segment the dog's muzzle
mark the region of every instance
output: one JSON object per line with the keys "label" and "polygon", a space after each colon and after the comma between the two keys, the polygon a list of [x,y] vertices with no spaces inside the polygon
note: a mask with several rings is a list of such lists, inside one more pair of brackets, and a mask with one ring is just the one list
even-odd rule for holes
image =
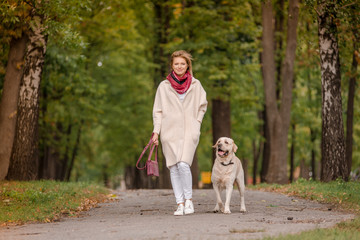
{"label": "dog's muzzle", "polygon": [[229,151],[224,151],[219,147],[217,151],[218,156],[220,157],[224,157],[228,156]]}

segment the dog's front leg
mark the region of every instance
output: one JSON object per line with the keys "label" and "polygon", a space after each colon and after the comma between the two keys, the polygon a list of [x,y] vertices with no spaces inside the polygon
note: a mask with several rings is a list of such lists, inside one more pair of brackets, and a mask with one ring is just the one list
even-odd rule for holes
{"label": "dog's front leg", "polygon": [[222,201],[221,196],[221,191],[220,187],[216,184],[213,184],[213,188],[216,194],[216,198],[217,202],[215,207],[213,211],[215,212],[219,212],[221,209],[222,213],[224,210]]}
{"label": "dog's front leg", "polygon": [[244,178],[242,173],[241,175],[237,177],[236,182],[239,190],[240,196],[240,212],[244,213],[245,212],[246,212],[245,202],[244,198],[245,192]]}
{"label": "dog's front leg", "polygon": [[229,214],[231,213],[230,208],[230,202],[232,194],[233,189],[233,185],[228,184],[226,187],[226,197],[225,206],[224,213]]}

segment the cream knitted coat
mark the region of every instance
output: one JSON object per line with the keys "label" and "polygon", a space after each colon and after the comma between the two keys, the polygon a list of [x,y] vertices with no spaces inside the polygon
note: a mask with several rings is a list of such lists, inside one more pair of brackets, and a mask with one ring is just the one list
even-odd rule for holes
{"label": "cream knitted coat", "polygon": [[153,109],[153,116],[154,132],[159,134],[162,145],[162,149],[165,157],[167,168],[181,161],[187,163],[191,166],[196,148],[199,142],[201,123],[207,108],[206,93],[199,80],[193,78],[190,86],[186,93],[183,102],[180,101],[176,91],[171,86],[170,82],[167,80],[162,81],[159,86],[156,93]]}

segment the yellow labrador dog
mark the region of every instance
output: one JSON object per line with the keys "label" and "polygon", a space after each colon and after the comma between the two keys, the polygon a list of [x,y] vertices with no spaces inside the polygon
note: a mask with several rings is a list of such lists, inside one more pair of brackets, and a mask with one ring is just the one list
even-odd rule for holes
{"label": "yellow labrador dog", "polygon": [[[240,194],[240,212],[246,212],[244,197],[245,190],[244,177],[244,173],[242,165],[240,160],[234,155],[238,148],[232,139],[225,137],[220,137],[214,146],[216,153],[216,158],[213,166],[211,178],[216,195],[217,202],[213,212],[217,212],[220,210],[224,213],[231,214],[230,207],[230,201],[232,194],[234,182],[237,184]],[[225,207],[223,204],[221,197],[221,191],[226,188],[226,196]]]}

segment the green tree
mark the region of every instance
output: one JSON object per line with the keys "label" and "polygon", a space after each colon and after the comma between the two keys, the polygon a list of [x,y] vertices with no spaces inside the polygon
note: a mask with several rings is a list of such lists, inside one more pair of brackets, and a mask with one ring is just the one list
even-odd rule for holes
{"label": "green tree", "polygon": [[288,133],[290,122],[290,114],[292,99],[293,74],[295,55],[297,40],[297,27],[299,8],[299,2],[295,0],[289,2],[288,22],[287,33],[286,53],[281,74],[281,100],[279,108],[276,98],[275,62],[274,45],[274,32],[272,24],[273,20],[273,9],[271,1],[265,1],[262,5],[263,27],[263,36],[262,40],[263,44],[262,60],[263,68],[263,75],[266,109],[267,119],[269,126],[270,157],[269,162],[269,166],[266,177],[266,181],[272,183],[288,183],[287,170],[287,145]]}
{"label": "green tree", "polygon": [[17,110],[17,119],[15,136],[10,161],[7,179],[12,180],[35,180],[38,176],[38,126],[40,86],[43,65],[47,42],[47,37],[44,24],[45,16],[35,10],[42,8],[42,7],[40,2],[34,2],[33,9],[31,12],[32,21],[30,22],[28,35],[29,41],[27,47],[25,56],[24,71],[21,79],[19,96]]}
{"label": "green tree", "polygon": [[344,130],[342,112],[341,83],[340,64],[336,22],[337,20],[336,14],[337,4],[332,1],[321,0],[317,1],[319,43],[321,67],[322,95],[322,144],[321,142],[322,157],[321,180],[327,182],[341,177],[347,180],[348,174],[347,165],[345,159],[345,151]]}
{"label": "green tree", "polygon": [[[350,27],[351,33],[350,42],[352,42],[352,61],[351,65],[348,89],[346,119],[346,158],[348,174],[349,175],[352,167],[353,157],[353,143],[354,115],[354,111],[355,93],[357,85],[356,83],[359,59],[358,55],[359,51],[360,34],[358,28],[360,25],[360,18],[359,14],[360,6],[355,4],[352,1],[349,6],[345,4],[344,16],[348,14],[349,17],[345,20],[345,25]],[[347,29],[344,31],[348,33]]]}
{"label": "green tree", "polygon": [[[154,82],[153,73],[156,66],[152,63],[151,48],[152,35],[144,30],[147,24],[152,27],[150,20],[153,15],[151,4],[145,3],[139,7],[128,1],[94,1],[89,11],[84,17],[78,28],[88,46],[83,53],[86,58],[86,71],[96,85],[100,84],[106,92],[101,101],[94,104],[102,113],[96,121],[88,122],[82,132],[79,153],[72,175],[73,179],[95,179],[110,182],[120,175],[126,167],[134,167],[137,159],[151,135],[152,127],[151,117],[154,92]],[[127,175],[128,182],[137,181],[139,177],[139,171],[133,169],[134,176]],[[142,17],[138,17],[142,12]],[[143,18],[147,19],[143,23]]]}
{"label": "green tree", "polygon": [[15,135],[18,97],[19,95],[20,83],[23,73],[25,50],[28,38],[26,34],[22,32],[26,30],[24,22],[29,24],[30,18],[29,13],[30,9],[29,5],[20,1],[5,1],[0,4],[0,12],[2,13],[0,19],[1,22],[0,29],[3,34],[2,41],[4,45],[9,44],[10,48],[5,73],[0,105],[0,180],[4,180],[7,174],[10,162],[11,152]]}
{"label": "green tree", "polygon": [[[5,30],[5,39],[16,39],[20,36],[24,36],[29,40],[26,44],[26,55],[24,65],[24,70],[21,76],[21,87],[19,95],[14,94],[13,97],[19,96],[19,100],[17,106],[17,120],[16,128],[12,128],[16,133],[11,133],[15,136],[13,148],[11,139],[5,138],[10,141],[5,150],[12,153],[8,177],[10,179],[33,179],[37,177],[37,172],[38,154],[37,150],[38,134],[37,128],[38,124],[39,106],[39,92],[43,65],[47,42],[47,36],[58,31],[63,26],[61,22],[69,14],[72,16],[82,4],[77,1],[52,1],[47,2],[35,1],[29,2],[10,0],[1,2],[2,17],[3,19],[1,28]],[[3,89],[5,96],[8,89]],[[5,161],[1,158],[1,162]],[[12,102],[18,101],[14,100]]]}
{"label": "green tree", "polygon": [[[204,121],[201,140],[198,149],[200,164],[201,168],[211,168],[212,149],[210,147],[213,142],[220,136],[228,135],[237,130],[230,128],[231,124],[241,125],[239,119],[243,119],[241,115],[247,98],[240,95],[253,87],[253,77],[248,73],[255,69],[253,64],[256,63],[256,38],[259,33],[252,20],[252,11],[251,6],[248,2],[240,1],[229,1],[225,2],[211,1],[192,1],[191,5],[183,9],[179,6],[179,10],[174,11],[178,13],[172,23],[171,28],[171,41],[168,45],[169,52],[176,49],[184,49],[190,51],[195,59],[194,64],[194,74],[202,83],[207,93],[207,97],[210,104],[206,115]],[[234,134],[234,138],[239,141],[242,138]],[[236,113],[235,117],[231,119],[231,113]],[[218,118],[222,124],[215,122]]]}

